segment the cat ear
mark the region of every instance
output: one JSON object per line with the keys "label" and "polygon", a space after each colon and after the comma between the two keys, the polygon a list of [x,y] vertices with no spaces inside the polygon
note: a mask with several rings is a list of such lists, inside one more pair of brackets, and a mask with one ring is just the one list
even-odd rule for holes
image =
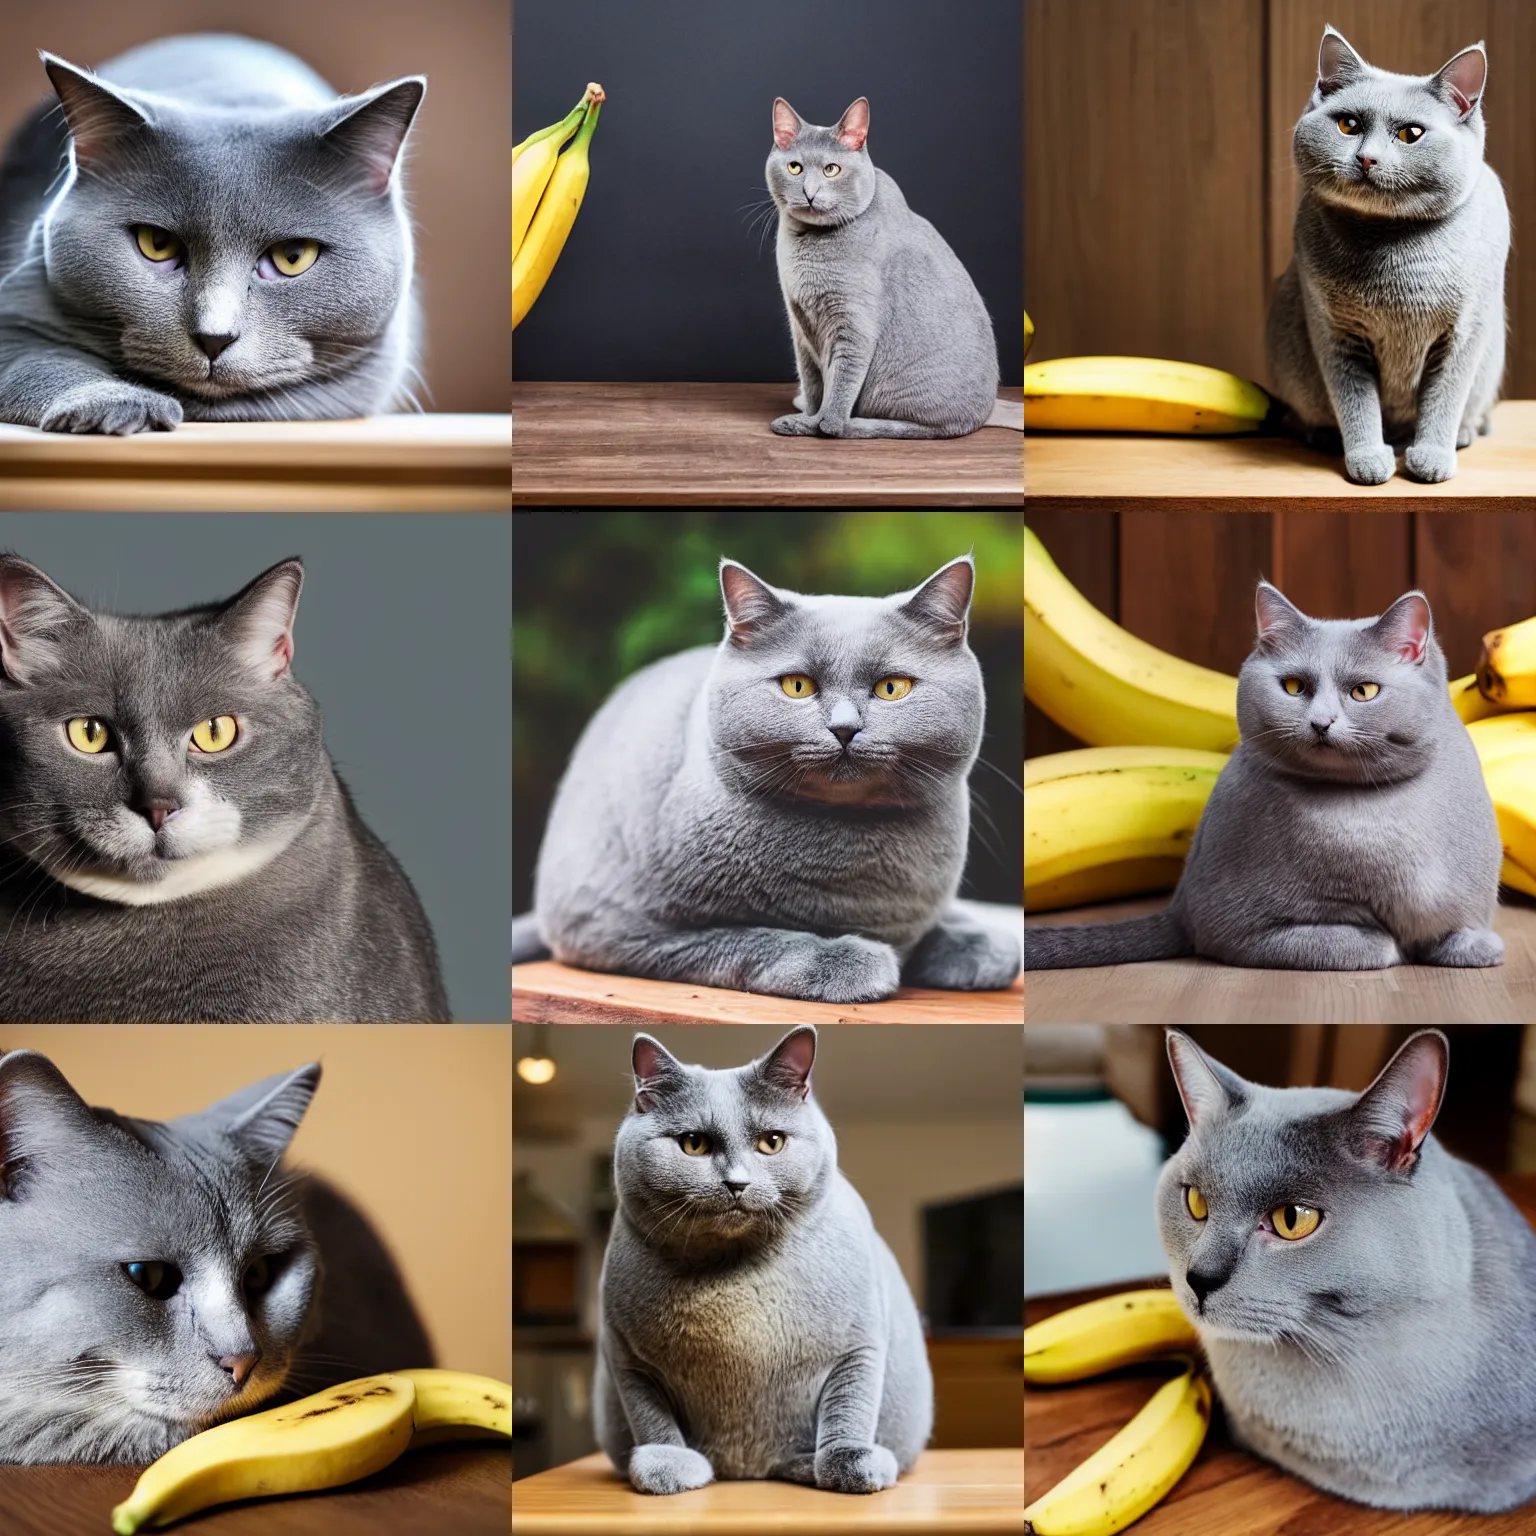
{"label": "cat ear", "polygon": [[636,1113],[645,1113],[654,1109],[667,1088],[675,1083],[682,1074],[681,1064],[655,1039],[643,1033],[637,1033],[632,1048],[632,1067],[636,1086],[635,1109]]}
{"label": "cat ear", "polygon": [[1428,601],[1421,592],[1415,591],[1402,596],[1366,631],[1399,661],[1419,666],[1424,662],[1432,629],[1432,621]]}
{"label": "cat ear", "polygon": [[801,130],[802,120],[790,105],[782,98],[775,98],[772,114],[773,133],[776,147],[781,150],[786,149],[792,144]]}
{"label": "cat ear", "polygon": [[1357,1150],[1389,1172],[1407,1172],[1414,1167],[1422,1143],[1428,1135],[1440,1108],[1448,1074],[1449,1048],[1447,1037],[1434,1029],[1417,1032],[1397,1052],[1347,1113]]}
{"label": "cat ear", "polygon": [[89,622],[89,613],[36,567],[16,556],[0,554],[0,674],[25,687],[64,665],[64,631],[80,621]]}
{"label": "cat ear", "polygon": [[1192,1129],[1244,1101],[1247,1085],[1242,1078],[1208,1056],[1187,1036],[1176,1030],[1168,1030],[1166,1042],[1168,1056],[1178,1090]]}
{"label": "cat ear", "polygon": [[722,559],[719,574],[731,641],[739,647],[748,644],[779,618],[789,611],[789,606],[774,589],[759,579],[745,567],[733,561]]}
{"label": "cat ear", "polygon": [[19,1199],[31,1177],[48,1164],[71,1172],[79,1167],[79,1142],[101,1128],[93,1113],[50,1060],[35,1051],[19,1050],[0,1056],[0,1199]]}
{"label": "cat ear", "polygon": [[1461,119],[1465,120],[1475,111],[1481,100],[1486,85],[1487,69],[1487,58],[1483,42],[1480,41],[1456,55],[1441,68],[1431,81],[1431,88],[1451,105]]}
{"label": "cat ear", "polygon": [[311,1063],[289,1072],[276,1074],[241,1089],[196,1114],[180,1118],[172,1124],[206,1127],[226,1136],[254,1163],[271,1164],[285,1153],[320,1083],[321,1064]]}
{"label": "cat ear", "polygon": [[1336,29],[1329,25],[1325,29],[1319,51],[1316,93],[1321,98],[1326,98],[1362,74],[1367,66],[1362,58]]}
{"label": "cat ear", "polygon": [[227,603],[217,622],[226,630],[242,662],[265,680],[276,679],[289,669],[294,654],[293,631],[303,580],[302,562],[294,557],[275,566],[256,578]]}
{"label": "cat ear", "polygon": [[860,97],[847,108],[834,131],[839,143],[850,152],[863,150],[866,141],[869,127],[870,106],[866,97]]}
{"label": "cat ear", "polygon": [[1258,644],[1265,650],[1274,650],[1281,641],[1302,631],[1308,622],[1306,616],[1286,599],[1279,590],[1266,580],[1261,580],[1256,590],[1255,605]]}
{"label": "cat ear", "polygon": [[61,104],[73,141],[77,161],[89,161],[98,157],[116,141],[150,125],[150,119],[138,108],[97,77],[46,51],[39,53]]}
{"label": "cat ear", "polygon": [[967,617],[974,586],[974,564],[972,556],[968,554],[953,560],[933,575],[901,605],[900,611],[929,630],[941,641],[958,644],[965,640]]}
{"label": "cat ear", "polygon": [[322,138],[362,166],[370,192],[377,196],[387,193],[403,144],[426,92],[425,76],[410,76],[374,88],[360,95],[344,98],[331,113],[322,132]]}
{"label": "cat ear", "polygon": [[817,1035],[814,1026],[802,1026],[788,1033],[758,1065],[758,1075],[768,1085],[804,1100],[811,1092],[811,1074],[815,1055]]}

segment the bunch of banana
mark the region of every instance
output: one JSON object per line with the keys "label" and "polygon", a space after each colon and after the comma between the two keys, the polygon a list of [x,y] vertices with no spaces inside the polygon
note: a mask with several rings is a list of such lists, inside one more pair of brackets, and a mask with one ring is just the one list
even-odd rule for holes
{"label": "bunch of banana", "polygon": [[1479,690],[1486,699],[1507,709],[1536,707],[1536,617],[1489,632],[1483,638],[1483,646],[1476,674]]}
{"label": "bunch of banana", "polygon": [[143,1472],[129,1499],[112,1510],[112,1527],[119,1536],[130,1536],[146,1527],[158,1528],[217,1504],[263,1496],[324,1490],[366,1477],[384,1468],[407,1448],[451,1438],[511,1437],[511,1393],[508,1384],[466,1373],[432,1370],[411,1370],[356,1379],[286,1405],[215,1426],[180,1443]]}
{"label": "bunch of banana", "polygon": [[1501,882],[1531,896],[1536,896],[1536,711],[1523,711],[1481,719],[1467,727],[1478,752],[1488,790],[1493,801],[1504,853]]}
{"label": "bunch of banana", "polygon": [[[513,252],[512,283],[512,324],[514,330],[542,291],[578,214],[590,175],[589,148],[605,95],[601,86],[590,82],[580,104],[562,121],[530,136],[513,150],[512,218]],[[565,144],[579,126],[573,143],[562,153]]]}
{"label": "bunch of banana", "polygon": [[1089,356],[1053,359],[1024,367],[1025,430],[1136,432],[1201,435],[1252,433],[1264,428],[1275,404],[1260,386],[1225,371],[1201,365],[1139,357]]}

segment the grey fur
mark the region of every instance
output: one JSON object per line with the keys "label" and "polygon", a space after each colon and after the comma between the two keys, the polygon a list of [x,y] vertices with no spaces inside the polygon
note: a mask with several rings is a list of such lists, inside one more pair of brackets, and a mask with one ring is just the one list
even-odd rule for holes
{"label": "grey fur", "polygon": [[[1169,912],[1127,923],[1033,928],[1027,937],[1025,963],[1032,970],[1196,955],[1240,965],[1319,970],[1374,969],[1409,962],[1459,967],[1501,964],[1505,945],[1491,929],[1503,851],[1474,744],[1450,701],[1444,657],[1435,639],[1427,599],[1408,593],[1378,619],[1318,621],[1299,612],[1271,585],[1262,581],[1256,596],[1260,637],[1238,676],[1238,721],[1243,739],[1224,768],[1200,821]],[[1349,690],[1366,681],[1380,686],[1374,699],[1355,701]],[[1286,693],[1283,679],[1305,678],[1308,690],[1296,698]]]}
{"label": "grey fur", "polygon": [[[809,596],[771,587],[738,564],[721,562],[727,629],[719,647],[690,650],[652,664],[624,682],[594,716],[576,747],[552,808],[538,862],[535,895],[539,931],[558,959],[584,967],[831,1002],[875,1001],[908,984],[967,989],[1006,987],[1019,970],[1017,946],[1005,931],[979,923],[954,904],[967,850],[969,815],[967,778],[980,746],[985,703],[980,667],[964,639],[974,571],[969,555],[946,565],[918,589],[885,598]],[[874,683],[890,674],[916,679],[910,694],[890,702],[873,696]],[[785,697],[779,679],[798,672],[815,678],[821,691],[805,698]],[[524,924],[521,952],[533,942]]]}
{"label": "grey fur", "polygon": [[[445,1020],[448,1012],[430,927],[406,875],[358,816],[323,747],[321,711],[289,666],[303,570],[297,559],[274,566],[228,602],[152,618],[120,618],[87,610],[25,560],[0,554],[0,1020],[168,1021]],[[192,752],[189,737],[196,722],[224,713],[240,721],[239,739],[217,755]],[[106,751],[89,756],[69,744],[64,722],[82,716],[105,720],[114,734]],[[155,804],[175,812],[157,830],[145,810]]]}
{"label": "grey fur", "polygon": [[[1317,84],[1292,138],[1303,190],[1295,221],[1293,261],[1278,285],[1267,328],[1273,386],[1315,443],[1341,435],[1347,475],[1357,483],[1381,484],[1395,472],[1393,445],[1406,444],[1405,469],[1418,480],[1440,482],[1455,474],[1455,451],[1488,430],[1504,367],[1505,328],[1504,279],[1510,244],[1509,214],[1501,182],[1483,159],[1485,128],[1482,101],[1487,62],[1481,42],[1457,55],[1431,77],[1404,76],[1371,67],[1329,26],[1322,40]],[[1410,125],[1423,129],[1422,138],[1405,144],[1395,134]],[[1346,114],[1361,130],[1346,137],[1338,125]]]}
{"label": "grey fur", "polygon": [[[1240,1443],[1297,1476],[1343,1497],[1384,1508],[1497,1511],[1523,1504],[1536,1487],[1536,1234],[1488,1175],[1447,1153],[1428,1130],[1438,1112],[1448,1069],[1449,1042],[1436,1030],[1410,1038],[1364,1094],[1321,1088],[1274,1089],[1251,1084],[1207,1057],[1186,1036],[1169,1032],[1169,1054],[1190,1121],[1190,1136],[1163,1169],[1156,1192],[1156,1214],[1175,1295],[1199,1332],[1230,1427]],[[1284,1204],[1306,1204],[1323,1215],[1312,1235],[1290,1242],[1260,1224]],[[1187,1185],[1199,1189],[1209,1214],[1198,1222],[1184,1203]]]}
{"label": "grey fur", "polygon": [[[431,1348],[392,1259],[361,1213],[320,1181],[282,1172],[278,1166],[321,1077],[318,1063],[253,1084],[203,1111],[161,1124],[87,1107],[48,1059],[28,1050],[0,1056],[0,1452],[0,1462],[147,1463],[204,1427],[365,1374],[432,1364]],[[183,1277],[176,1294],[157,1300],[129,1280],[124,1265],[151,1261],[175,1265]],[[220,1360],[259,1355],[242,1382]],[[264,1285],[252,1273],[258,1259],[270,1264]]]}
{"label": "grey fur", "polygon": [[[864,1202],[838,1169],[834,1132],[810,1092],[816,1030],[806,1026],[788,1033],[768,1055],[741,1068],[719,1072],[681,1064],[648,1035],[636,1035],[632,1053],[637,1096],[616,1137],[614,1167],[618,1206],[602,1269],[593,1421],[601,1448],[639,1491],[666,1495],[722,1479],[778,1478],[843,1493],[871,1493],[890,1486],[914,1464],[932,1429],[932,1383],[918,1313],[893,1254],[875,1230]],[[681,1139],[692,1130],[708,1133],[704,1155],[685,1153]],[[769,1131],[788,1138],[775,1154],[758,1150],[758,1138]]]}
{"label": "grey fur", "polygon": [[832,128],[804,124],[785,101],[776,98],[773,115],[775,143],[766,166],[767,186],[779,210],[777,261],[801,385],[794,412],[771,423],[775,433],[853,438],[941,438],[965,435],[987,425],[1022,427],[1022,409],[997,399],[999,369],[995,340],[984,303],[960,260],[930,222],[912,211],[892,177],[874,167],[865,144],[870,104],[861,96]]}
{"label": "grey fur", "polygon": [[[131,50],[91,73],[46,53],[42,57],[59,100],[37,109],[14,134],[0,170],[0,420],[57,431],[123,434],[173,428],[182,420],[230,421],[351,417],[400,408],[409,401],[418,348],[411,229],[395,164],[426,87],[413,76],[343,98],[297,58],[271,45],[232,35],[166,38]],[[319,241],[320,254],[307,271],[285,278],[265,253],[280,242]],[[170,231],[183,245],[180,260],[151,261],[135,243],[138,224]],[[198,335],[225,339],[216,356],[197,341]]]}

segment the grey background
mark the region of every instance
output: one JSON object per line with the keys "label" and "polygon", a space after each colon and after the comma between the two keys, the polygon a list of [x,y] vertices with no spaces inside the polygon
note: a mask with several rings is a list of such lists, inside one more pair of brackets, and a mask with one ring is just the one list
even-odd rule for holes
{"label": "grey background", "polygon": [[871,98],[870,155],[899,183],[911,207],[932,222],[967,266],[993,317],[1004,385],[1022,380],[1022,8],[1018,0],[824,0],[797,6],[726,0],[515,0],[513,18],[513,143],[566,115],[590,79],[601,83],[608,96],[592,140],[591,181],[579,216],[545,290],[514,335],[514,378],[524,380],[787,382],[795,370],[774,258],[772,230],[760,241],[741,205],[767,200],[762,171],[771,146],[771,101],[782,95],[810,122],[829,124],[860,94]]}
{"label": "grey background", "polygon": [[284,514],[0,513],[0,547],[32,561],[82,602],[111,612],[156,613],[228,598],[268,566],[296,554],[305,562],[305,581],[295,629],[294,672],[323,710],[326,745],[362,816],[397,857],[415,887],[435,932],[454,1019],[497,1023],[509,1018],[507,934],[510,917],[510,520],[508,516],[364,514]]}

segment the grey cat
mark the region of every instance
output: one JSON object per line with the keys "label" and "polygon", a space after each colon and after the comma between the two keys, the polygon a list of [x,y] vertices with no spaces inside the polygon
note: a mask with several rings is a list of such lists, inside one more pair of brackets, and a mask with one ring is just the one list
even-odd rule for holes
{"label": "grey cat", "polygon": [[226,602],[156,617],[119,617],[92,612],[25,560],[0,553],[0,1020],[169,1021],[446,1020],[447,1009],[432,933],[407,877],[357,814],[324,749],[321,710],[290,670],[303,566],[293,559],[271,568]]}
{"label": "grey cat", "polygon": [[1170,910],[1123,923],[1035,928],[1027,937],[1025,963],[1030,969],[1109,964],[1194,954],[1236,965],[1323,970],[1375,969],[1405,963],[1486,967],[1502,963],[1504,941],[1491,930],[1503,849],[1474,744],[1450,701],[1444,656],[1434,636],[1429,604],[1420,592],[1408,592],[1377,619],[1318,621],[1303,615],[1266,581],[1256,593],[1258,641],[1239,674],[1237,714],[1242,740],[1224,768],[1198,825]]}
{"label": "grey cat", "polygon": [[364,1374],[432,1365],[432,1349],[393,1260],[362,1214],[322,1181],[279,1172],[279,1163],[321,1079],[317,1063],[252,1084],[203,1111],[160,1123],[88,1107],[51,1062],[31,1050],[0,1055],[0,1391],[0,1462],[147,1463],[203,1428]]}
{"label": "grey cat", "polygon": [[1432,1030],[1413,1035],[1363,1094],[1323,1088],[1274,1089],[1250,1083],[1203,1054],[1186,1036],[1170,1031],[1167,1048],[1190,1125],[1190,1136],[1162,1170],[1155,1209],[1175,1295],[1200,1335],[1229,1424],[1240,1444],[1335,1495],[1384,1508],[1498,1511],[1524,1503],[1536,1490],[1536,1234],[1490,1177],[1448,1153],[1430,1133],[1444,1094],[1450,1050],[1445,1035]]}
{"label": "grey cat", "polygon": [[875,168],[866,149],[870,103],[861,96],[832,128],[805,124],[783,98],[773,105],[774,146],[766,166],[767,186],[779,210],[777,261],[801,386],[793,413],[772,422],[774,433],[852,438],[944,438],[965,435],[989,424],[1022,429],[1022,405],[998,400],[999,365],[991,321],[978,291],[958,257],[932,224],[911,210],[892,176]]}
{"label": "grey cat", "polygon": [[807,1026],[788,1033],[765,1057],[732,1071],[682,1065],[651,1037],[637,1034],[633,1048],[636,1100],[617,1132],[614,1161],[617,1210],[602,1269],[594,1406],[596,1438],[614,1465],[641,1492],[668,1495],[721,1479],[778,1478],[843,1493],[872,1493],[891,1486],[916,1460],[932,1429],[932,1383],[918,1313],[893,1254],[875,1230],[864,1202],[838,1169],[835,1136],[810,1090],[816,1031]]}
{"label": "grey cat", "polygon": [[872,1001],[908,985],[969,989],[1006,987],[1019,971],[1018,942],[954,904],[969,843],[968,775],[979,753],[985,705],[981,670],[965,636],[975,570],[969,555],[948,563],[917,589],[886,597],[807,596],[771,586],[737,563],[722,560],[720,574],[727,624],[721,645],[690,650],[649,665],[620,685],[583,732],[556,796],[537,863],[535,933],[524,919],[514,935],[515,958],[531,958],[542,942],[563,962],[583,967],[830,1002]]}
{"label": "grey cat", "polygon": [[1373,68],[1330,26],[1323,34],[1314,93],[1295,130],[1292,147],[1303,187],[1294,230],[1294,259],[1278,285],[1268,325],[1269,364],[1274,385],[1314,443],[1341,434],[1347,475],[1356,483],[1381,484],[1395,472],[1394,444],[1406,444],[1406,470],[1421,481],[1442,482],[1456,473],[1455,451],[1489,430],[1504,366],[1505,326],[1504,279],[1510,244],[1510,217],[1500,180],[1483,159],[1485,127],[1482,105],[1488,62],[1481,42],[1459,53],[1431,77],[1404,76]]}
{"label": "grey cat", "polygon": [[35,111],[15,133],[0,171],[0,420],[55,431],[123,434],[173,428],[180,422],[350,417],[397,409],[407,402],[418,349],[412,237],[396,164],[426,86],[413,76],[342,98],[307,65],[276,47],[234,35],[171,37],[136,48],[89,72],[47,53],[42,58],[59,100]]}

